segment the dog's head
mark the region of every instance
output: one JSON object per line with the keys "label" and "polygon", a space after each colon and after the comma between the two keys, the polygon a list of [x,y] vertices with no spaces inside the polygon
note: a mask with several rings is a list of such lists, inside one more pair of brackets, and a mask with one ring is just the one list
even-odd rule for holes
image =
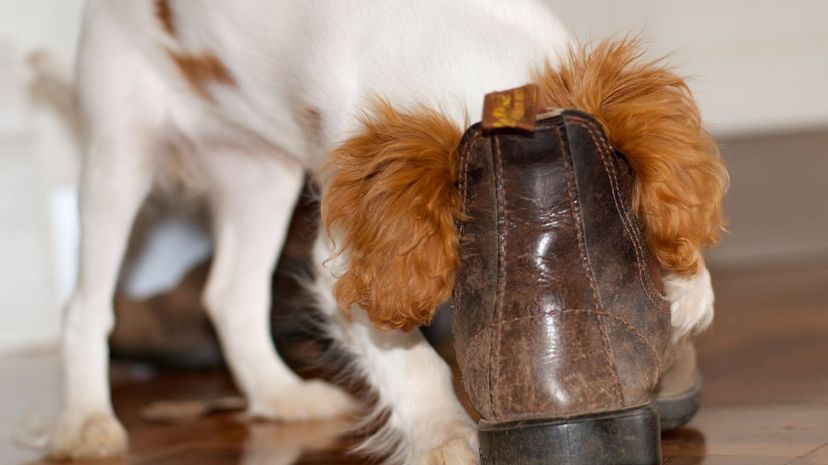
{"label": "dog's head", "polygon": [[[363,119],[361,132],[338,147],[329,159],[322,201],[322,220],[345,262],[345,271],[336,284],[334,295],[346,314],[354,303],[362,307],[377,326],[390,329],[410,329],[430,321],[437,306],[450,296],[459,259],[456,225],[462,214],[456,184],[458,173],[458,149],[463,131],[440,112],[425,107],[405,112],[398,111],[381,98]],[[613,144],[627,157],[636,174],[635,208],[645,228],[653,251],[665,270],[692,276],[701,266],[701,249],[716,242],[722,226],[721,201],[728,180],[716,146],[702,126],[699,111],[685,82],[660,62],[642,62],[639,43],[627,40],[618,42],[604,42],[592,49],[574,46],[557,66],[547,64],[535,73],[544,107],[572,108],[594,115],[604,126]]]}

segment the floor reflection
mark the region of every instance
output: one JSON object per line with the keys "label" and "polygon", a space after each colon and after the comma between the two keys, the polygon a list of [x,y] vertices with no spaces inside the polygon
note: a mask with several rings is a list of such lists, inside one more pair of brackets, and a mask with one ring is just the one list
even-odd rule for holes
{"label": "floor reflection", "polygon": [[[342,464],[355,465],[363,462],[358,458],[347,453],[348,422],[340,419],[336,420],[289,424],[250,420],[239,414],[223,414],[214,418],[203,418],[195,422],[180,422],[174,425],[128,425],[131,433],[131,446],[129,455],[125,458],[100,461],[72,462],[76,465],[175,465],[188,464],[211,465],[335,465]],[[57,465],[64,462],[41,460],[24,465]],[[204,435],[204,423],[211,423],[216,427],[213,434]],[[197,436],[187,434],[188,430]]]}
{"label": "floor reflection", "polygon": [[290,425],[281,425],[272,423],[260,422],[248,424],[248,435],[241,448],[241,455],[238,460],[239,465],[292,465],[300,463],[318,463],[322,457],[333,459],[338,456],[344,460],[346,455],[341,452],[344,448],[342,437],[347,434],[348,424],[341,420]]}
{"label": "floor reflection", "polygon": [[[671,456],[698,455],[702,456],[706,455],[706,439],[704,434],[700,431],[691,427],[686,427],[678,430],[669,432],[662,434],[662,451],[664,455]],[[689,464],[694,462],[686,462]]]}

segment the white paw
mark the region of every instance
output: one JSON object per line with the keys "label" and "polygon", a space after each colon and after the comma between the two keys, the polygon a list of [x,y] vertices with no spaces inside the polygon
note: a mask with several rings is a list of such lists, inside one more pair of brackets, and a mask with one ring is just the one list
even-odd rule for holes
{"label": "white paw", "polygon": [[707,328],[712,322],[714,314],[714,293],[712,287],[710,275],[706,267],[702,266],[699,272],[692,276],[688,277],[672,274],[666,274],[664,281],[665,291],[671,303],[671,320],[673,331],[673,340],[677,341],[685,336],[700,332]]}
{"label": "white paw", "polygon": [[479,457],[476,427],[466,422],[455,422],[443,428],[443,434],[433,432],[432,438],[441,442],[430,447],[421,448],[416,445],[413,451],[412,465],[479,465]]}
{"label": "white paw", "polygon": [[312,380],[303,382],[288,389],[278,389],[270,393],[250,399],[249,413],[254,417],[290,421],[305,421],[323,418],[330,418],[351,413],[357,405],[354,399],[342,390],[334,385],[318,380]]}
{"label": "white paw", "polygon": [[111,413],[98,413],[84,416],[65,415],[58,421],[53,436],[49,454],[51,458],[63,460],[79,460],[102,459],[124,455],[127,449],[127,435],[125,429]]}

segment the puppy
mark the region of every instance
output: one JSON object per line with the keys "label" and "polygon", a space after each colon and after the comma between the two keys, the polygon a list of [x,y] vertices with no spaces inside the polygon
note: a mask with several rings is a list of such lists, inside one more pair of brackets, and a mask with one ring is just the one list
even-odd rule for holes
{"label": "puppy", "polygon": [[664,271],[679,336],[707,324],[712,312],[712,288],[699,251],[715,241],[721,222],[719,206],[726,179],[715,147],[701,126],[699,114],[684,82],[659,64],[641,62],[635,42],[605,43],[592,50],[567,49],[568,35],[541,0],[416,0],[238,0],[230,3],[211,0],[87,1],[76,75],[85,157],[80,196],[82,233],[79,280],[65,312],[62,349],[65,372],[65,401],[52,444],[52,455],[63,458],[100,458],[124,453],[127,434],[113,414],[107,379],[107,335],[113,325],[112,296],[133,217],[152,187],[168,178],[182,179],[211,206],[216,251],[203,301],[215,325],[234,378],[256,416],[292,421],[337,415],[350,409],[353,401],[333,385],[298,379],[275,354],[268,331],[269,280],[306,172],[321,184],[324,232],[315,239],[316,280],[313,285],[319,309],[329,317],[329,333],[357,360],[351,369],[366,378],[379,399],[378,410],[390,412],[384,428],[364,447],[406,464],[476,464],[476,428],[453,394],[450,370],[416,331],[404,332],[429,321],[436,306],[450,295],[458,260],[455,221],[462,218],[455,189],[457,150],[462,133],[481,113],[484,94],[533,82],[541,86],[544,106],[575,108],[595,114],[638,173],[636,207]]}

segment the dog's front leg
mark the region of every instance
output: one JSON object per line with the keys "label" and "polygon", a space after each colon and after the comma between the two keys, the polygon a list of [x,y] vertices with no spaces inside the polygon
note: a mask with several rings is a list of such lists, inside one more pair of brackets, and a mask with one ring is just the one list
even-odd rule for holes
{"label": "dog's front leg", "polygon": [[302,167],[281,153],[250,153],[245,150],[214,150],[201,156],[210,177],[209,199],[212,212],[215,254],[204,295],[205,306],[216,328],[230,369],[238,386],[248,399],[250,412],[253,416],[286,420],[300,420],[337,415],[350,407],[351,399],[337,388],[319,381],[303,381],[285,365],[276,352],[270,335],[271,276],[285,239],[294,206],[302,189],[304,174]]}
{"label": "dog's front leg", "polygon": [[[384,332],[376,329],[361,310],[355,309],[353,321],[348,321],[338,309],[333,297],[334,277],[326,267],[318,266],[316,288],[320,308],[329,317],[331,334],[341,349],[354,359],[351,368],[357,376],[364,377],[378,397],[375,414],[365,421],[379,420],[385,412],[391,413],[383,428],[363,444],[359,451],[375,455],[390,455],[389,463],[403,463],[407,465],[470,465],[478,463],[476,427],[455,396],[450,369],[423,337],[419,330],[406,333],[399,331]],[[317,241],[315,262],[321,264],[332,252],[326,237],[322,237]]]}
{"label": "dog's front leg", "polygon": [[62,331],[62,359],[64,374],[64,406],[54,432],[50,453],[53,457],[77,459],[109,457],[123,453],[126,448],[126,433],[114,415],[109,393],[107,336],[114,325],[112,301],[120,264],[122,260],[134,217],[151,186],[154,161],[151,147],[146,146],[146,140],[152,140],[135,126],[120,132],[120,137],[93,137],[81,181],[80,201],[81,227],[80,267],[76,288],[65,312]]}

